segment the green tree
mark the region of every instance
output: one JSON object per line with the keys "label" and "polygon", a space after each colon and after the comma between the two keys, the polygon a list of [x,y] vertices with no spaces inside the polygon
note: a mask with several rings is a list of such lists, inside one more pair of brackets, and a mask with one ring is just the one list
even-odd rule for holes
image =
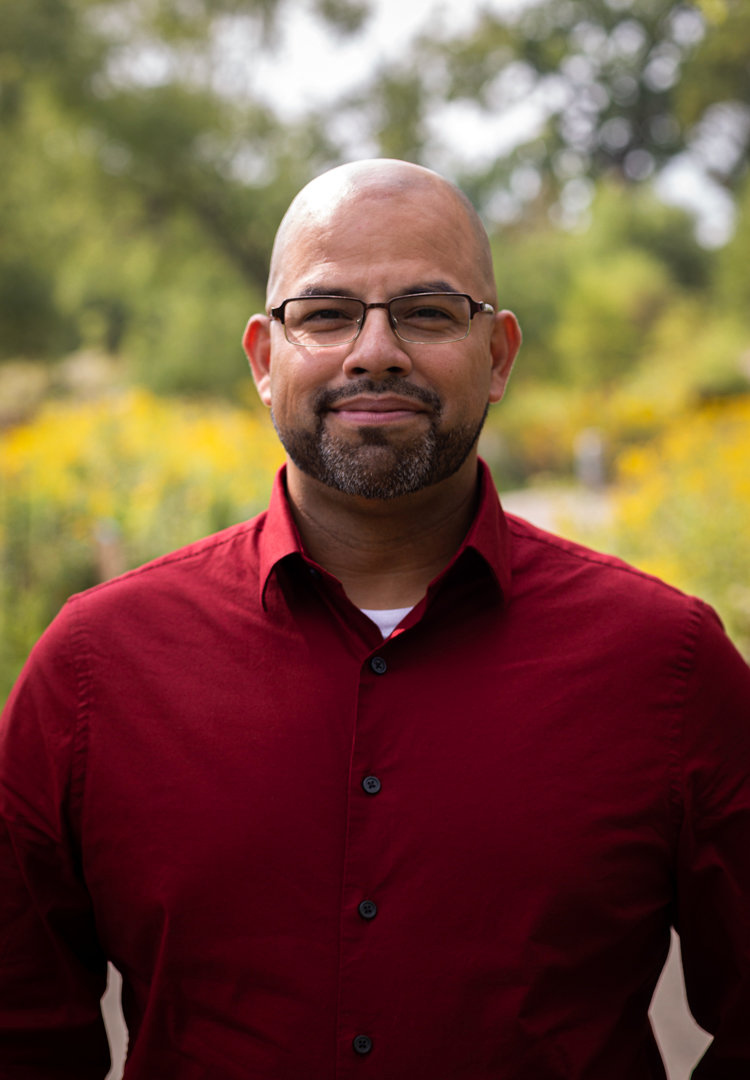
{"label": "green tree", "polygon": [[715,256],[697,243],[688,214],[659,202],[647,187],[633,187],[610,181],[599,185],[587,227],[572,231],[554,229],[544,215],[531,227],[526,223],[498,232],[493,246],[500,301],[517,312],[524,328],[524,346],[515,381],[542,380],[583,387],[619,378],[639,361],[650,331],[671,304],[706,296]]}
{"label": "green tree", "polygon": [[717,266],[715,282],[714,303],[723,309],[727,309],[733,312],[747,324],[748,311],[750,311],[750,277],[748,273],[748,250],[750,250],[750,178],[747,178],[740,192],[737,202],[737,219],[735,232],[730,242],[717,255]]}
{"label": "green tree", "polygon": [[[320,122],[283,125],[268,105],[247,95],[236,100],[217,84],[216,49],[228,22],[267,48],[288,8],[281,0],[202,0],[180,5],[154,0],[124,4],[115,0],[0,0],[0,154],[4,163],[0,195],[0,357],[55,358],[81,345],[125,353],[139,378],[165,388],[229,390],[244,372],[238,342],[242,316],[262,299],[269,246],[279,218],[292,193],[314,172],[337,160]],[[333,29],[350,33],[362,24],[367,8],[349,0],[319,0],[315,8]],[[204,310],[204,321],[197,327],[195,308]]]}
{"label": "green tree", "polygon": [[[683,153],[710,153],[712,116],[720,116],[725,150],[710,165],[732,191],[740,191],[747,157],[749,28],[746,4],[736,0],[539,0],[503,17],[477,6],[477,25],[457,38],[431,29],[404,59],[363,74],[361,90],[334,107],[337,124],[312,113],[293,123],[281,122],[270,105],[223,82],[222,43],[228,34],[245,36],[254,49],[270,48],[284,21],[295,13],[289,0],[193,0],[187,5],[165,0],[0,0],[0,230],[0,357],[55,358],[81,346],[119,353],[127,359],[133,376],[163,390],[233,390],[245,371],[236,337],[246,312],[262,303],[267,254],[276,225],[292,193],[313,174],[347,156],[346,130],[388,154],[437,165],[458,180],[491,221],[512,221],[496,248],[501,295],[520,312],[527,328],[524,367],[535,378],[591,380],[582,369],[599,354],[592,325],[588,351],[572,344],[582,333],[565,327],[566,309],[584,312],[590,289],[602,322],[618,294],[623,302],[622,350],[633,326],[643,330],[643,306],[633,300],[641,267],[656,293],[651,306],[706,288],[711,260],[691,240],[685,217],[647,208],[644,179]],[[529,125],[515,150],[493,153],[490,141],[480,162],[464,161],[443,132],[443,119],[458,106],[476,107],[488,126],[531,101],[539,123]],[[318,0],[312,7],[334,32],[359,33],[369,8],[356,0]],[[722,264],[722,289],[741,300],[741,255],[729,253]],[[593,222],[588,241],[580,234],[589,213]],[[577,226],[573,233],[548,228],[553,223]]]}
{"label": "green tree", "polygon": [[[399,78],[408,88],[413,108],[407,127],[396,112],[390,126],[379,131],[381,147],[399,141],[392,127],[413,135],[405,141],[413,155],[451,161],[465,187],[480,207],[507,213],[509,203],[519,214],[540,200],[566,215],[581,200],[581,181],[617,177],[633,185],[647,180],[686,152],[734,191],[745,173],[750,135],[750,10],[744,0],[542,0],[505,13],[482,9],[471,30],[459,36],[438,29],[421,37],[410,56],[384,71],[366,101],[386,102]],[[443,136],[443,120],[462,108],[477,112],[487,131],[487,144],[478,162],[464,158]],[[491,153],[492,138],[498,138],[499,120],[507,116],[509,127],[523,109],[526,123],[514,149]],[[421,73],[420,93],[416,93],[409,80],[411,72]]]}

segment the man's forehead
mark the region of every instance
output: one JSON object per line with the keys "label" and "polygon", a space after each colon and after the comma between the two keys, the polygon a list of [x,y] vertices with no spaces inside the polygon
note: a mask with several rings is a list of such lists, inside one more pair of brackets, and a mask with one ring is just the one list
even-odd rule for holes
{"label": "man's forehead", "polygon": [[350,230],[361,216],[363,221],[384,220],[393,214],[403,211],[414,213],[415,228],[420,218],[439,219],[444,225],[449,218],[459,218],[459,204],[448,186],[441,187],[419,176],[412,180],[387,175],[364,178],[360,181],[330,182],[312,185],[293,203],[280,228],[279,239],[288,244],[307,240],[313,237],[321,242],[333,241],[339,237],[342,230]]}
{"label": "man's forehead", "polygon": [[390,221],[368,205],[361,220],[355,216],[348,221],[337,215],[324,224],[317,220],[290,233],[287,243],[276,259],[274,281],[288,295],[322,294],[327,295],[360,295],[365,281],[377,292],[385,288],[391,296],[423,292],[466,291],[469,283],[465,278],[475,265],[469,254],[458,249],[455,235],[423,221],[420,226],[407,215],[407,221]]}

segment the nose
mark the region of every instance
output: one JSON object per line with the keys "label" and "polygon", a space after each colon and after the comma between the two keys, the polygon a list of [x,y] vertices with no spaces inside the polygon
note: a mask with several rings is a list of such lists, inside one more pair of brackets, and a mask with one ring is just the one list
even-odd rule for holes
{"label": "nose", "polygon": [[383,308],[372,308],[366,311],[360,333],[349,349],[343,363],[345,374],[353,376],[369,375],[373,377],[388,375],[408,375],[413,368],[411,358],[405,350],[405,343],[398,338],[390,323],[387,310]]}

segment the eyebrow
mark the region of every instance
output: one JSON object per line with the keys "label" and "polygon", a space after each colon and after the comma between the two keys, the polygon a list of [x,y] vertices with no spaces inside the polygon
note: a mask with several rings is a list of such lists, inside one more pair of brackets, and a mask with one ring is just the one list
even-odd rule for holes
{"label": "eyebrow", "polygon": [[[457,294],[460,290],[443,280],[433,280],[409,285],[396,295],[414,295],[437,292],[441,293],[448,292]],[[330,296],[336,296],[352,298],[357,298],[353,291],[342,288],[313,285],[312,284],[302,288],[297,295],[301,297]]]}

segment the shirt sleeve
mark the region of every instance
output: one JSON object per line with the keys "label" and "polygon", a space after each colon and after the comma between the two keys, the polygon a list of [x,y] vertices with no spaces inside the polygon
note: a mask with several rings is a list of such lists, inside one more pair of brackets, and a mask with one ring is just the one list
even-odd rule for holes
{"label": "shirt sleeve", "polygon": [[677,872],[677,903],[675,925],[679,933],[688,1002],[696,1021],[715,1038],[693,1074],[694,1080],[719,1080],[750,1075],[750,790],[750,670],[726,637],[713,612],[701,604],[693,662],[686,666],[680,777],[683,812]]}
{"label": "shirt sleeve", "polygon": [[85,719],[81,705],[81,675],[73,661],[68,632],[69,609],[56,620],[34,649],[0,719],[0,1076],[6,1080],[103,1080],[110,1067],[109,1050],[99,1002],[106,985],[106,960],[97,941],[92,906],[84,883],[76,834],[85,755]]}

